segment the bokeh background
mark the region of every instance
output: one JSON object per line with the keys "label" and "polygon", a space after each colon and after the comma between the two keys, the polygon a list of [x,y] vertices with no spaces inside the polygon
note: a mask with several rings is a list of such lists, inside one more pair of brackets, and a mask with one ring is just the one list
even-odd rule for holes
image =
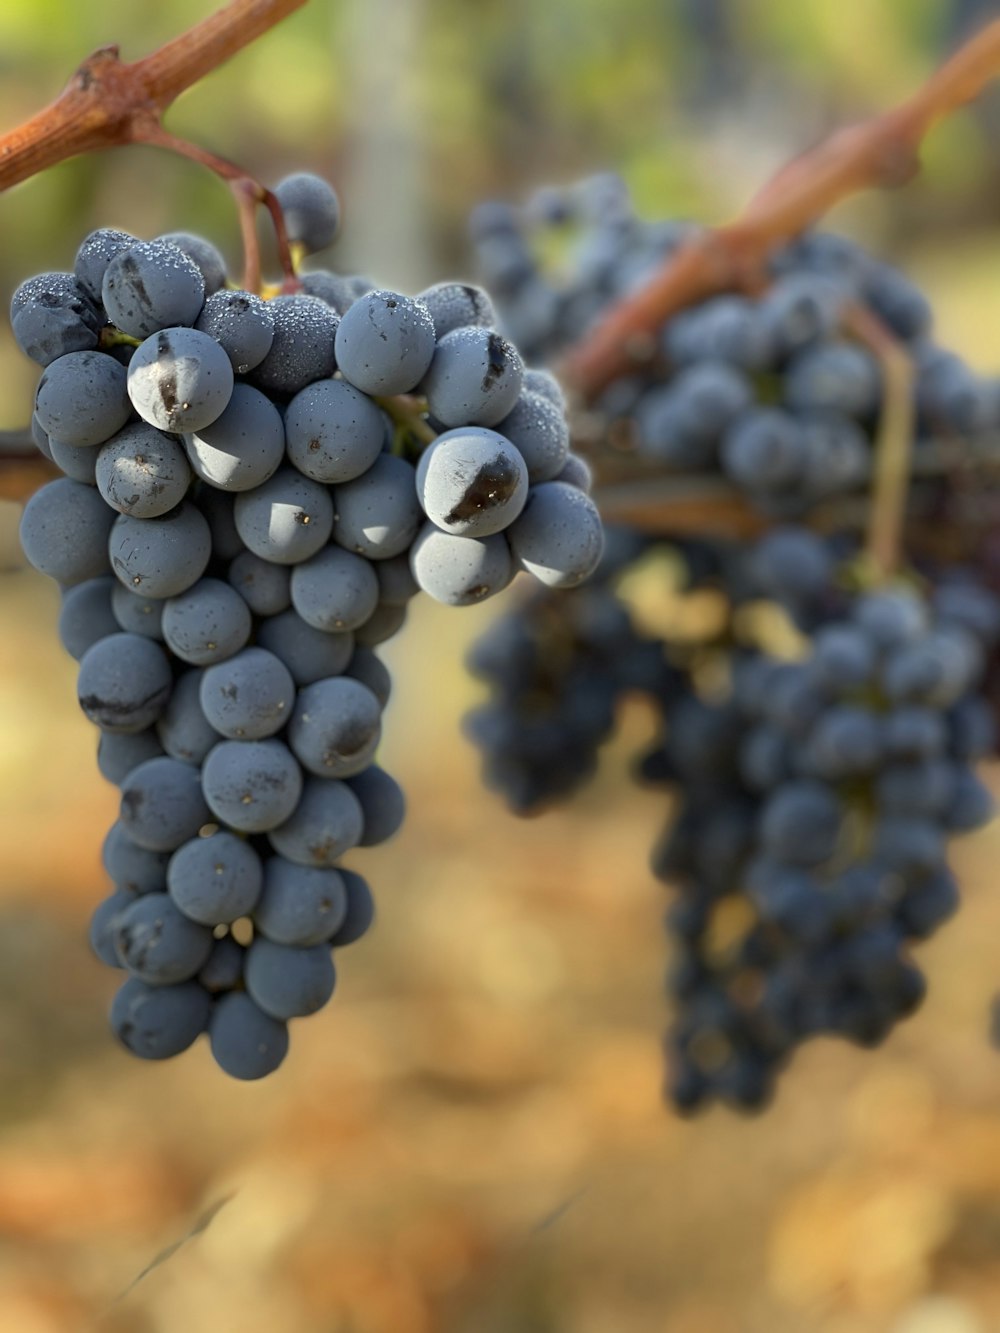
{"label": "bokeh background", "polygon": [[[117,980],[90,957],[84,933],[104,888],[98,850],[117,803],[94,767],[94,735],[75,705],[74,666],[56,642],[57,592],[19,560],[14,504],[0,503],[0,1329],[5,1333],[808,1333],[993,1333],[1000,1328],[1000,1056],[987,1045],[988,1005],[1000,982],[999,825],[958,848],[966,908],[921,954],[932,988],[923,1008],[875,1055],[817,1042],[794,1061],[774,1106],[755,1120],[720,1111],[685,1123],[659,1101],[663,890],[647,871],[647,852],[665,815],[662,798],[629,785],[629,760],[654,727],[641,705],[626,710],[598,780],[565,810],[519,823],[479,784],[475,751],[460,737],[460,716],[479,693],[460,665],[467,645],[503,606],[458,612],[420,603],[387,654],[396,679],[381,760],[408,789],[411,816],[395,842],[353,861],[373,882],[381,911],[376,931],[342,957],[339,991],[327,1012],[296,1024],[286,1066],[261,1085],[236,1085],[217,1073],[203,1044],[166,1066],[140,1064],[114,1046],[104,1016]],[[727,218],[772,169],[834,125],[883,107],[912,89],[966,27],[995,7],[975,0],[837,0],[477,0],[316,0],[177,103],[169,126],[272,181],[298,167],[327,173],[341,191],[346,225],[330,264],[412,290],[443,277],[472,277],[463,222],[474,202],[613,166],[625,175],[644,214]],[[989,98],[930,137],[922,178],[902,192],[856,200],[833,220],[915,274],[935,300],[942,339],[983,367],[1000,367],[1000,104]],[[106,223],[141,234],[203,229],[238,263],[236,220],[225,188],[198,168],[149,149],[126,149],[64,164],[0,199],[0,293],[35,271],[68,266],[84,233]],[[134,58],[211,11],[207,0],[133,7],[8,0],[0,8],[0,127],[15,125],[56,92],[86,52],[113,41]],[[28,420],[35,373],[0,330],[0,429]]]}

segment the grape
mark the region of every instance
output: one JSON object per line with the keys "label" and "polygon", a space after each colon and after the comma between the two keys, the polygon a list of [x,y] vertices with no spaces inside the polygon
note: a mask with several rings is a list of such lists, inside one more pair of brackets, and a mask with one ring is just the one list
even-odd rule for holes
{"label": "grape", "polygon": [[271,348],[274,335],[274,320],[270,304],[255,294],[238,290],[215,292],[207,298],[194,326],[199,331],[213,338],[221,347],[228,357],[235,373],[243,375],[260,364]]}
{"label": "grape", "polygon": [[283,468],[261,486],[237,496],[234,508],[236,528],[248,549],[262,558],[281,564],[296,564],[316,555],[329,539],[333,524],[333,502],[326,488],[289,468]]}
{"label": "grape", "polygon": [[772,529],[759,543],[753,555],[752,565],[754,576],[764,594],[782,603],[794,603],[819,597],[830,585],[835,565],[831,552],[820,537],[804,529],[789,527]]}
{"label": "grape", "polygon": [[304,768],[321,777],[344,778],[360,773],[372,760],[381,736],[381,709],[377,698],[368,688],[356,680],[343,676],[319,681],[300,689],[288,727],[288,744]]}
{"label": "grape", "polygon": [[[836,624],[818,630],[813,642],[812,673],[824,685],[830,688],[858,688],[869,682],[875,671],[875,651],[869,638],[862,630],[850,625]],[[826,580],[827,561],[821,557],[822,564],[821,586]],[[795,551],[789,548],[789,555],[794,555]],[[780,550],[774,554],[780,560]]]}
{"label": "grape", "polygon": [[842,814],[840,805],[830,788],[818,782],[795,781],[780,785],[770,797],[762,813],[761,834],[765,850],[776,859],[793,864],[809,866],[825,860],[832,855],[841,832]]}
{"label": "grape", "polygon": [[598,565],[603,548],[603,535],[598,511],[590,499],[580,491],[559,482],[546,482],[531,488],[524,509],[507,534],[512,552],[523,568],[550,587],[570,587],[586,579]]}
{"label": "grape", "polygon": [[922,940],[933,934],[942,923],[954,914],[960,904],[958,886],[953,876],[946,870],[940,870],[908,887],[896,909],[896,916],[901,927],[909,937]]}
{"label": "grape", "polygon": [[209,1036],[213,1058],[222,1070],[234,1078],[252,1080],[264,1077],[277,1069],[287,1054],[289,1041],[286,1024],[261,1011],[248,994],[239,991],[222,996],[215,1005],[209,1026]]}
{"label": "grape", "polygon": [[402,790],[392,777],[376,765],[372,764],[357,775],[348,779],[348,784],[362,806],[364,829],[359,845],[364,847],[378,845],[392,837],[401,826],[405,816],[405,799]]}
{"label": "grape", "polygon": [[218,560],[231,561],[245,549],[235,524],[233,495],[199,481],[193,488],[192,497],[197,507],[208,523],[211,535],[212,555]]}
{"label": "grape", "polygon": [[212,337],[194,328],[167,326],[145,340],[135,351],[130,361],[127,374],[127,392],[133,407],[143,420],[163,431],[179,433],[201,431],[217,420],[229,404],[234,388],[234,375],[228,356]]}
{"label": "grape", "polygon": [[136,895],[166,892],[166,871],[170,855],[141,847],[130,838],[123,823],[119,821],[112,825],[104,841],[102,849],[102,862],[107,873],[118,888]]}
{"label": "grape", "polygon": [[753,403],[751,382],[735,368],[722,362],[708,361],[695,364],[679,372],[668,385],[645,393],[633,408],[639,430],[639,448],[643,455],[671,466],[687,468],[709,466],[714,462],[721,436]]}
{"label": "grape", "polygon": [[343,781],[310,776],[305,779],[300,800],[292,815],[278,826],[271,826],[268,839],[276,853],[300,865],[333,866],[343,853],[358,845],[363,834],[363,813],[358,799]]}
{"label": "grape", "polygon": [[722,462],[727,475],[738,485],[753,492],[771,492],[793,487],[803,478],[807,462],[805,438],[799,422],[789,414],[777,408],[754,408],[741,415],[723,439],[721,454]]}
{"label": "grape", "polygon": [[435,338],[439,340],[454,329],[468,326],[495,327],[496,315],[488,294],[480,287],[455,282],[437,283],[421,293],[417,299],[427,308],[433,322]]}
{"label": "grape", "polygon": [[469,605],[493,595],[508,585],[513,573],[511,555],[504,533],[481,538],[458,536],[442,532],[429,521],[421,531],[411,549],[411,570],[420,588],[438,601],[451,605]]}
{"label": "grape", "polygon": [[[324,270],[311,270],[298,273],[303,293],[321,300],[342,316],[361,292],[357,291],[353,279]],[[364,290],[371,289],[369,283]]]}
{"label": "grape", "polygon": [[405,460],[389,454],[381,454],[361,477],[337,487],[332,537],[338,545],[374,561],[379,561],[403,554],[408,550],[421,524],[422,516],[414,485],[414,468]]}
{"label": "grape", "polygon": [[205,716],[200,703],[200,692],[203,674],[202,670],[189,670],[176,677],[170,698],[156,725],[156,730],[163,751],[171,757],[193,765],[201,764],[209,751],[221,738]]}
{"label": "grape", "polygon": [[327,942],[342,925],[347,913],[347,894],[341,874],[334,869],[298,865],[274,855],[264,863],[262,892],[253,914],[255,928],[268,940],[282,945],[311,946]]}
{"label": "grape", "polygon": [[167,513],[152,519],[135,518],[129,515],[118,515],[111,528],[108,543],[111,565],[117,577],[126,588],[145,597],[164,599],[178,595],[194,585],[204,572],[211,554],[211,537],[208,524],[197,508],[189,501],[185,501]]}
{"label": "grape", "polygon": [[769,368],[774,356],[774,344],[768,324],[761,316],[757,305],[745,297],[727,294],[710,298],[699,306],[682,311],[663,327],[664,351],[674,366],[681,367],[702,361],[722,361],[751,372],[759,372]]}
{"label": "grape", "polygon": [[523,373],[522,382],[524,391],[540,395],[553,403],[563,414],[566,406],[565,396],[559,382],[551,372],[540,368],[526,368]]}
{"label": "grape", "polygon": [[839,322],[846,297],[843,288],[827,276],[803,272],[788,274],[775,283],[763,296],[760,303],[760,315],[772,338],[777,358],[783,360],[804,347],[834,333]]}
{"label": "grape", "polygon": [[263,393],[244,383],[236,383],[226,408],[213,421],[185,438],[185,445],[192,470],[204,481],[226,491],[243,492],[259,486],[275,473],[284,459],[285,432],[280,413]]}
{"label": "grape", "polygon": [[104,444],[96,454],[96,484],[104,500],[115,510],[140,518],[152,518],[168,512],[182,501],[190,483],[191,475],[183,449],[175,439],[141,421],[125,427]]}
{"label": "grape", "polygon": [[307,295],[278,296],[269,302],[274,324],[273,339],[267,354],[251,371],[251,381],[265,392],[293,395],[315,380],[327,379],[336,369],[334,342],[339,323],[339,316],[321,300]]}
{"label": "grape", "polygon": [[127,632],[141,635],[162,642],[162,619],[164,604],[163,600],[144,597],[133,592],[115,579],[111,595],[112,609],[119,628]]}
{"label": "grape", "polygon": [[955,788],[952,799],[944,818],[945,827],[951,832],[958,833],[970,831],[987,823],[995,814],[995,804],[990,791],[971,771],[962,769],[956,775]]}
{"label": "grape", "polygon": [[387,668],[371,649],[362,645],[355,647],[344,673],[351,678],[358,680],[369,688],[379,701],[382,708],[386,708],[391,692],[391,678]]}
{"label": "grape", "polygon": [[250,609],[239,594],[230,584],[214,578],[203,578],[180,595],[167,599],[163,609],[162,630],[165,644],[175,656],[192,665],[205,666],[220,662],[238,652],[249,640],[252,624]]}
{"label": "grape", "polygon": [[871,772],[877,768],[883,756],[884,742],[880,719],[864,707],[848,704],[842,704],[832,708],[821,716],[810,733],[803,756],[804,764],[814,776],[834,781]]}
{"label": "grape", "polygon": [[64,475],[75,481],[91,486],[96,486],[96,469],[98,450],[89,446],[67,445],[54,438],[48,440],[48,451],[50,459]]}
{"label": "grape", "polygon": [[232,991],[242,983],[244,960],[246,950],[230,934],[215,940],[208,959],[197,975],[198,983],[213,995],[222,992]]}
{"label": "grape", "polygon": [[11,328],[18,346],[23,353],[45,367],[61,355],[96,348],[103,320],[86,289],[72,273],[48,273],[29,279],[16,290],[11,302]]}
{"label": "grape", "polygon": [[96,957],[107,966],[118,969],[123,967],[116,950],[114,941],[118,917],[125,908],[135,901],[135,895],[127,890],[119,889],[100,903],[92,915],[89,933],[89,942]]}
{"label": "grape", "polygon": [[785,373],[784,392],[786,404],[795,409],[831,408],[861,420],[869,419],[877,408],[881,395],[880,372],[871,354],[865,349],[855,344],[830,341],[803,351],[792,360]]}
{"label": "grape", "polygon": [[360,476],[370,468],[381,452],[384,432],[382,414],[370,398],[344,381],[325,379],[301,389],[289,403],[285,418],[288,460],[307,477],[322,483],[341,483]]}
{"label": "grape", "polygon": [[285,177],[275,188],[274,193],[282,210],[288,240],[302,247],[306,253],[314,253],[331,245],[336,235],[340,219],[340,207],[338,198],[332,186],[314,173],[298,172]]}
{"label": "grape", "polygon": [[273,654],[260,647],[251,647],[205,670],[200,689],[201,706],[207,720],[222,735],[231,739],[261,740],[280,730],[290,718],[295,700],[295,683],[286,666]]}
{"label": "grape", "polygon": [[173,853],[167,868],[167,888],[173,903],[186,917],[205,926],[231,923],[253,911],[262,892],[264,875],[260,858],[244,840],[230,832],[220,831],[208,837],[198,837],[184,844]]}
{"label": "grape", "polygon": [[78,662],[92,645],[109,635],[117,632],[119,627],[112,611],[111,593],[116,581],[107,574],[70,587],[63,594],[58,625],[59,637],[63,647]]}
{"label": "grape", "polygon": [[112,784],[120,786],[130,772],[148,759],[159,757],[165,752],[153,728],[133,733],[102,732],[98,745],[97,755],[98,767],[103,777]]}
{"label": "grape", "polygon": [[[157,238],[158,242],[173,245],[193,261],[199,270],[204,281],[206,296],[210,296],[220,291],[226,284],[226,267],[224,258],[215,246],[204,238],[191,233],[180,231],[162,235]],[[176,322],[195,322],[192,320]]]}
{"label": "grape", "polygon": [[205,990],[195,982],[187,981],[179,984],[151,986],[134,977],[126,981],[114,997],[110,1017],[111,1027],[119,1041],[133,1054],[145,1059],[165,1059],[179,1054],[189,1047],[207,1026],[211,1010],[210,998]]}
{"label": "grape", "polygon": [[393,606],[380,602],[365,622],[354,631],[356,644],[367,647],[374,647],[392,638],[403,626],[407,618],[408,610],[407,606]]}
{"label": "grape", "polygon": [[577,488],[586,494],[590,493],[593,483],[593,476],[590,468],[586,461],[576,455],[570,454],[560,472],[554,479]]}
{"label": "grape", "polygon": [[374,902],[369,888],[365,880],[357,873],[341,868],[340,873],[347,894],[347,912],[342,924],[329,942],[333,948],[345,947],[356,942],[365,935],[373,923],[375,914]]}
{"label": "grape", "polygon": [[887,695],[895,703],[914,703],[945,707],[956,702],[976,681],[982,669],[982,656],[978,643],[967,633],[956,625],[933,630],[918,642],[904,644],[892,652],[886,660],[883,673],[883,683]]}
{"label": "grape", "polygon": [[213,938],[210,930],[192,921],[180,911],[166,893],[150,893],[138,898],[121,912],[116,919],[114,937],[116,950],[122,962],[135,976],[151,985],[168,985],[192,979],[211,953]]}
{"label": "grape", "polygon": [[209,811],[203,798],[197,768],[170,757],[149,759],[130,772],[122,786],[120,818],[129,837],[141,847],[151,851],[170,852],[195,836],[210,819]]}
{"label": "grape", "polygon": [[371,563],[358,555],[331,545],[293,570],[291,581],[292,605],[301,618],[314,628],[332,633],[352,630],[364,623],[374,610],[378,600],[378,581]]}
{"label": "grape", "polygon": [[417,387],[427,371],[435,352],[434,324],[429,312],[420,301],[391,291],[377,290],[358,298],[343,316],[336,333],[336,361],[346,380],[364,393],[375,395],[390,395],[409,392]]}
{"label": "grape", "polygon": [[485,537],[509,527],[524,508],[528,493],[528,473],[523,458],[504,436],[492,431],[474,427],[442,433],[422,454],[416,472],[417,493],[426,516],[441,530],[458,536]]}
{"label": "grape", "polygon": [[401,553],[400,555],[378,560],[374,567],[379,587],[379,605],[403,607],[420,591],[414,579],[410,567],[408,553]]}
{"label": "grape", "polygon": [[205,798],[216,817],[238,831],[249,833],[265,832],[283,823],[297,807],[302,790],[301,770],[286,746],[276,739],[260,741],[224,741],[215,746],[205,759],[202,771],[202,782]]}
{"label": "grape", "polygon": [[116,255],[107,266],[102,281],[102,301],[110,319],[120,330],[143,340],[162,329],[193,324],[201,310],[206,294],[205,280],[195,261],[172,244],[157,241],[140,241]]}
{"label": "grape", "polygon": [[302,947],[283,945],[264,938],[254,940],[247,952],[245,971],[247,993],[263,1012],[280,1021],[317,1012],[328,1002],[334,991],[336,976],[330,951],[324,944]]}
{"label": "grape", "polygon": [[90,647],[81,658],[77,687],[80,706],[89,720],[110,732],[138,732],[147,728],[161,715],[173,684],[168,658],[157,644],[141,636],[121,632],[108,635]]}
{"label": "grape", "polygon": [[249,551],[242,551],[229,565],[228,580],[246,603],[254,615],[264,617],[275,616],[288,609],[291,603],[290,594],[290,568],[263,559]]}
{"label": "grape", "polygon": [[456,427],[469,424],[492,427],[498,425],[514,408],[521,391],[523,365],[515,347],[493,330],[478,328],[460,328],[446,335],[438,342],[422,385],[431,414],[446,427]]}
{"label": "grape", "polygon": [[318,629],[304,621],[293,609],[278,614],[260,623],[257,630],[257,644],[275,655],[288,669],[296,685],[302,686],[324,678],[337,675],[346,670],[354,650],[354,637],[350,632],[332,633]]}
{"label": "grape", "polygon": [[937,758],[884,767],[876,776],[874,788],[879,810],[889,814],[912,815],[931,820],[940,819],[947,810],[955,792],[956,776],[953,766],[944,760]]}
{"label": "grape", "polygon": [[101,228],[88,234],[78,249],[74,263],[74,273],[92,301],[99,305],[102,299],[103,279],[108,266],[113,259],[136,244],[136,238],[128,233],[112,228]]}
{"label": "grape", "polygon": [[887,756],[893,759],[916,760],[933,757],[943,752],[948,742],[946,722],[940,714],[921,706],[903,706],[888,713],[885,719],[885,740]]}
{"label": "grape", "polygon": [[59,356],[46,367],[39,381],[35,402],[35,412],[40,426],[48,435],[67,445],[93,446],[104,442],[124,425],[130,414],[125,369],[112,358],[98,351],[82,350]]}
{"label": "grape", "polygon": [[562,409],[543,395],[523,390],[512,411],[497,425],[498,432],[509,440],[523,460],[527,468],[528,478],[531,483],[556,479],[567,462],[570,447],[569,428]]}

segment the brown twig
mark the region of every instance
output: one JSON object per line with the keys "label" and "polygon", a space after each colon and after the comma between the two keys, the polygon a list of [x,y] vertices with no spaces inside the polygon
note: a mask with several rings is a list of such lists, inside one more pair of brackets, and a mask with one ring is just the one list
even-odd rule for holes
{"label": "brown twig", "polygon": [[177,96],[304,4],[307,0],[231,0],[230,4],[149,55],[132,63],[121,62],[117,47],[102,48],[86,59],[56,100],[20,126],[0,136],[0,190],[7,189],[75,155],[148,138],[150,122],[158,122]]}
{"label": "brown twig", "polygon": [[228,181],[238,203],[244,245],[247,283],[259,287],[260,258],[253,210],[259,202],[266,205],[274,220],[280,258],[287,280],[295,278],[281,211],[273,195],[234,164],[163,130],[162,117],[177,96],[304,4],[307,0],[235,0],[148,56],[132,63],[121,62],[117,47],[102,48],[86,59],[57,99],[19,127],[0,136],[0,192],[72,156],[128,143],[156,145],[197,161]]}
{"label": "brown twig", "polygon": [[919,168],[918,149],[926,133],[941,119],[976,97],[1000,72],[1000,19],[989,23],[940,67],[912,97],[888,112],[839,131],[783,168],[756,196],[735,222],[696,234],[682,246],[646,286],[615,305],[563,361],[562,374],[589,401],[631,365],[630,348],[647,341],[669,316],[690,303],[739,284],[777,247],[794,237],[847,197],[866,188],[898,186],[908,181]]}
{"label": "brown twig", "polygon": [[845,313],[845,328],[869,348],[880,365],[882,380],[881,408],[873,445],[871,500],[867,530],[866,555],[870,576],[878,583],[890,578],[897,572],[901,559],[916,421],[913,361],[905,347],[871,310],[859,303],[852,303]]}

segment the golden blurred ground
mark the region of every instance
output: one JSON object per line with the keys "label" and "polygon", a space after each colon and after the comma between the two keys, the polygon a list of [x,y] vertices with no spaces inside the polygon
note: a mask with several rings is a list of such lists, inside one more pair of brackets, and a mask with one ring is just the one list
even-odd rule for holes
{"label": "golden blurred ground", "polygon": [[[262,1085],[236,1085],[217,1073],[203,1045],[165,1066],[142,1064],[115,1049],[103,1017],[116,980],[89,957],[84,935],[89,908],[103,892],[97,852],[115,801],[93,769],[93,736],[74,705],[73,666],[54,643],[55,596],[40,578],[22,573],[2,581],[0,761],[0,1330],[21,1333],[559,1333],[984,1333],[1000,1328],[1000,1059],[986,1044],[986,1010],[997,983],[1000,900],[993,890],[1000,826],[960,848],[967,907],[922,954],[932,985],[925,1008],[874,1056],[827,1043],[802,1052],[771,1111],[755,1121],[720,1112],[682,1123],[658,1101],[662,894],[645,867],[662,800],[624,784],[625,764],[652,724],[636,706],[597,783],[565,811],[518,823],[478,786],[475,753],[458,737],[458,716],[477,688],[456,668],[463,646],[492,612],[422,607],[391,653],[397,682],[383,759],[410,792],[410,819],[393,845],[354,857],[377,889],[379,929],[344,956],[338,994],[325,1013],[296,1024],[287,1065]],[[130,1286],[170,1246],[175,1251]]]}

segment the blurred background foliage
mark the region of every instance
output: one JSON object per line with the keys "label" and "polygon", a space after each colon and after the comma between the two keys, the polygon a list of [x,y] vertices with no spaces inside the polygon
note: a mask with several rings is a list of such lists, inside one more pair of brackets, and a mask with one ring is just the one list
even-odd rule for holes
{"label": "blurred background foliage", "polygon": [[[103,1016],[115,983],[87,953],[85,923],[103,888],[97,850],[115,805],[93,762],[94,737],[74,704],[74,668],[56,644],[56,591],[17,564],[15,506],[0,511],[0,916],[0,1328],[11,1333],[210,1333],[832,1333],[994,1333],[1000,1322],[1000,1063],[986,1044],[986,1010],[998,978],[997,827],[960,849],[967,908],[924,953],[932,988],[926,1006],[876,1056],[818,1043],[797,1060],[772,1111],[750,1122],[720,1112],[686,1125],[658,1102],[662,891],[645,868],[663,801],[626,785],[627,763],[652,726],[640,707],[627,712],[598,782],[567,810],[520,825],[478,786],[475,755],[459,734],[459,716],[478,691],[460,669],[463,650],[496,611],[420,606],[388,655],[397,679],[382,760],[410,792],[411,817],[396,842],[363,857],[382,909],[378,930],[345,958],[340,992],[328,1011],[297,1026],[287,1066],[260,1087],[226,1083],[201,1047],[167,1066],[142,1066],[113,1047]],[[331,264],[409,288],[469,271],[463,220],[475,201],[613,166],[626,176],[644,213],[714,220],[730,216],[775,167],[834,126],[905,97],[966,28],[1000,8],[980,0],[837,0],[477,0],[316,0],[178,102],[167,124],[271,182],[297,167],[327,173],[342,192],[346,226]],[[853,200],[834,221],[911,271],[935,300],[942,338],[980,365],[998,368],[1000,104],[990,97],[930,137],[922,178],[902,192]],[[146,148],[68,162],[1,199],[0,292],[37,270],[68,266],[84,233],[106,223],[147,235],[178,228],[206,231],[238,262],[236,219],[225,188],[197,167]],[[209,12],[207,0],[128,6],[9,0],[0,8],[0,125],[14,126],[56,93],[85,53],[114,41],[133,59]],[[0,427],[27,421],[35,374],[0,332]]]}

